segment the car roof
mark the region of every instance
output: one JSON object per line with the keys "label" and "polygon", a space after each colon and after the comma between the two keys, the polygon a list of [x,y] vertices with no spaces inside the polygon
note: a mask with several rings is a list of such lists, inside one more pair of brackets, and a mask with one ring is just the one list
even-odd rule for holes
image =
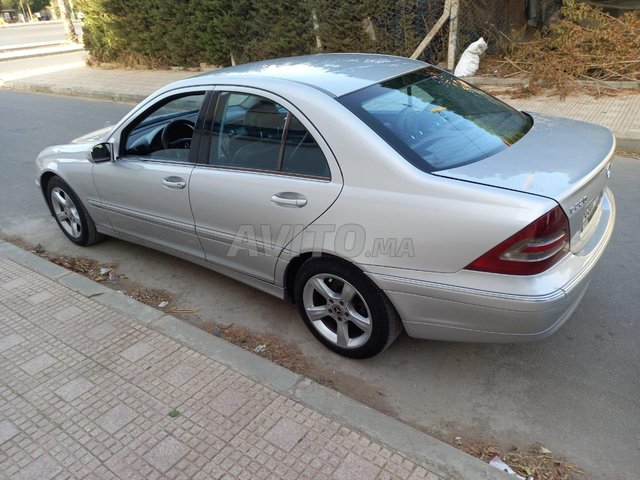
{"label": "car roof", "polygon": [[199,81],[210,79],[211,83],[220,83],[232,82],[234,78],[243,77],[270,78],[291,81],[312,87],[337,97],[426,66],[424,62],[396,56],[374,54],[352,53],[339,53],[335,54],[321,54],[284,58],[254,62],[207,72],[197,77]]}

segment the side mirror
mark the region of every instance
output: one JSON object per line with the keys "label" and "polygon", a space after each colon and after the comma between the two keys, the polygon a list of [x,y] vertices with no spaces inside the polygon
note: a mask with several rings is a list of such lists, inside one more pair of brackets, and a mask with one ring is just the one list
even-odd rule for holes
{"label": "side mirror", "polygon": [[111,144],[107,143],[101,143],[94,146],[91,151],[90,158],[93,163],[99,163],[108,162],[112,161],[112,148]]}

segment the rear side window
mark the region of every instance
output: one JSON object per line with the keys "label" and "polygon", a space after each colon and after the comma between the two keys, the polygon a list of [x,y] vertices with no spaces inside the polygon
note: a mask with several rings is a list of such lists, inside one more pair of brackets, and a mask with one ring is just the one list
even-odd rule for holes
{"label": "rear side window", "polygon": [[339,101],[353,112],[412,163],[422,170],[429,171],[443,170],[475,162],[491,156],[514,144],[527,133],[531,126],[530,118],[493,97],[449,74],[433,67],[428,67],[366,88],[341,97]]}
{"label": "rear side window", "polygon": [[211,164],[224,167],[264,171],[273,171],[298,175],[328,178],[330,173],[326,158],[312,135],[296,117],[284,107],[269,99],[255,95],[224,92],[220,95],[213,128],[213,138],[209,160]]}
{"label": "rear side window", "polygon": [[329,177],[330,175],[328,164],[322,151],[313,137],[310,133],[295,116],[291,115],[291,118],[287,130],[285,141],[282,169],[283,172],[320,177]]}

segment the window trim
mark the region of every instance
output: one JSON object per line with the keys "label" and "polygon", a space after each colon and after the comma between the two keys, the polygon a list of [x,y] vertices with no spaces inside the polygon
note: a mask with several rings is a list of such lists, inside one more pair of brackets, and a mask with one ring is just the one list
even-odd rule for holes
{"label": "window trim", "polygon": [[[160,164],[183,165],[195,165],[197,161],[205,120],[210,108],[213,91],[211,87],[190,87],[186,89],[177,91],[173,90],[158,98],[151,102],[133,117],[128,120],[127,124],[123,126],[118,134],[118,144],[116,160],[122,160],[151,162]],[[132,155],[126,155],[124,151],[126,147],[126,142],[125,140],[141,118],[162,107],[175,99],[198,94],[204,94],[203,101],[197,116],[191,145],[187,162],[165,159],[159,159],[152,156]]]}
{"label": "window trim", "polygon": [[[202,133],[201,149],[203,154],[198,156],[195,166],[247,173],[255,173],[319,181],[330,183],[334,177],[330,161],[325,151],[316,139],[320,132],[314,127],[315,134],[300,120],[300,116],[304,117],[306,121],[313,125],[306,116],[294,106],[295,110],[299,113],[296,117],[313,137],[321,151],[329,169],[329,176],[320,176],[282,171],[286,146],[286,139],[291,121],[291,115],[296,115],[291,108],[276,100],[264,95],[264,93],[276,97],[293,106],[289,101],[270,91],[243,86],[216,85],[209,109],[211,114],[206,116],[207,128]],[[210,163],[211,151],[211,145],[214,135],[213,129],[219,109],[223,107],[220,100],[223,94],[234,94],[259,96],[280,105],[287,109],[287,115],[281,138],[277,170],[265,170],[248,167],[220,165]],[[326,143],[325,139],[320,134],[321,139]],[[335,159],[332,151],[331,156]],[[328,144],[327,148],[331,150]]]}
{"label": "window trim", "polygon": [[[292,116],[293,114],[287,108],[287,115],[286,117],[281,140],[280,145],[279,155],[277,165],[276,167],[278,172],[282,172],[282,169],[284,161],[284,155],[286,148],[286,141],[288,134]],[[325,161],[326,163],[326,156]],[[328,161],[327,164],[328,167]]]}

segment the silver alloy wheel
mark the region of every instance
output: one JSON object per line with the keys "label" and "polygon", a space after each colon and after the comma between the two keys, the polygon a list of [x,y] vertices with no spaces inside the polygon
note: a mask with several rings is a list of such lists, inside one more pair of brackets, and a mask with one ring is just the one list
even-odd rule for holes
{"label": "silver alloy wheel", "polygon": [[77,208],[70,197],[65,191],[58,187],[55,187],[51,192],[51,204],[55,214],[61,226],[68,234],[74,238],[79,238],[82,233],[82,229],[81,220]]}
{"label": "silver alloy wheel", "polygon": [[351,349],[360,347],[366,343],[371,336],[372,328],[372,319],[370,311],[364,299],[354,286],[345,280],[335,275],[329,274],[321,274],[311,277],[307,282],[303,290],[303,303],[306,313],[312,324],[321,335],[339,347]]}

